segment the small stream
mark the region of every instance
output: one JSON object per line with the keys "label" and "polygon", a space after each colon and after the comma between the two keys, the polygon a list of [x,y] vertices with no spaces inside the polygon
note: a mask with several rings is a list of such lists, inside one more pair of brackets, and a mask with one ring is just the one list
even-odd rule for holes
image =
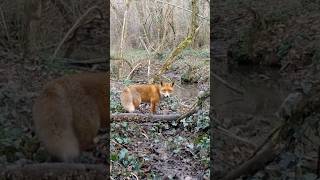
{"label": "small stream", "polygon": [[240,114],[250,114],[254,116],[261,116],[268,117],[273,116],[289,93],[289,89],[288,82],[282,77],[280,75],[277,69],[273,69],[252,67],[241,67],[231,73],[221,76],[225,80],[234,87],[244,92],[244,94],[238,94],[218,81],[214,79],[214,90],[213,88],[214,95],[212,99],[214,104],[214,108],[217,113],[220,117],[226,117],[231,118],[239,115]]}

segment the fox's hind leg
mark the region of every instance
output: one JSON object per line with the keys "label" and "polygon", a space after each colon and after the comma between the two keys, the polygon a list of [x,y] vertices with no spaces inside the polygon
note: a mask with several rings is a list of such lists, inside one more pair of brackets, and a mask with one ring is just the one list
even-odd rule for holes
{"label": "fox's hind leg", "polygon": [[140,98],[136,98],[132,100],[134,101],[133,102],[135,109],[139,108],[139,107],[141,103],[141,99]]}
{"label": "fox's hind leg", "polygon": [[72,109],[66,99],[62,94],[60,97],[59,92],[55,91],[47,96],[43,96],[38,99],[35,104],[33,110],[33,115],[35,127],[39,138],[44,144],[49,153],[61,161],[70,162],[74,161],[79,155],[80,152],[79,147],[78,140],[74,132],[72,125]]}
{"label": "fox's hind leg", "polygon": [[133,104],[135,108],[136,109],[132,112],[136,112],[134,113],[138,112],[139,107],[141,103],[141,98],[139,94],[135,91],[132,91],[133,100]]}

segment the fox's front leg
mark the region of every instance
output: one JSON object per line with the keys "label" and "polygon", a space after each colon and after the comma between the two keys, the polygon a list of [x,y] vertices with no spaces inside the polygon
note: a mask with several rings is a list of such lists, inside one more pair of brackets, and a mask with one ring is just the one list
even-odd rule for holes
{"label": "fox's front leg", "polygon": [[156,113],[156,107],[158,103],[159,102],[155,100],[151,100],[151,111],[153,114]]}

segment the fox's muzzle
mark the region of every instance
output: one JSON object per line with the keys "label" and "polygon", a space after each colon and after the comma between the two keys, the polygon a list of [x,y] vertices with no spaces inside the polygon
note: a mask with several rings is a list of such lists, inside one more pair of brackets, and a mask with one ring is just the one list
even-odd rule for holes
{"label": "fox's muzzle", "polygon": [[170,93],[163,93],[162,95],[165,97],[169,97],[170,95]]}

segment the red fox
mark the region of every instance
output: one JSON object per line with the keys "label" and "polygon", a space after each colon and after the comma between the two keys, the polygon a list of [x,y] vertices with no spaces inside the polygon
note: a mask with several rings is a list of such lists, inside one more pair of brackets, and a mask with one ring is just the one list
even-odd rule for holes
{"label": "red fox", "polygon": [[174,83],[165,83],[161,82],[160,84],[148,84],[136,85],[132,85],[128,87],[125,87],[120,96],[121,103],[125,110],[129,112],[133,112],[138,108],[142,101],[143,102],[150,103],[151,105],[151,112],[154,113],[156,112],[156,106],[159,104],[161,95],[168,97],[174,90],[173,85],[174,87]]}
{"label": "red fox", "polygon": [[61,161],[72,162],[79,154],[81,150],[87,150],[93,147],[93,140],[96,136],[100,127],[106,127],[109,122],[109,98],[107,98],[108,78],[107,73],[85,73],[81,74],[66,76],[52,81],[48,83],[39,97],[37,98],[33,107],[33,117],[36,133],[41,141],[43,142],[46,148],[51,155]]}

